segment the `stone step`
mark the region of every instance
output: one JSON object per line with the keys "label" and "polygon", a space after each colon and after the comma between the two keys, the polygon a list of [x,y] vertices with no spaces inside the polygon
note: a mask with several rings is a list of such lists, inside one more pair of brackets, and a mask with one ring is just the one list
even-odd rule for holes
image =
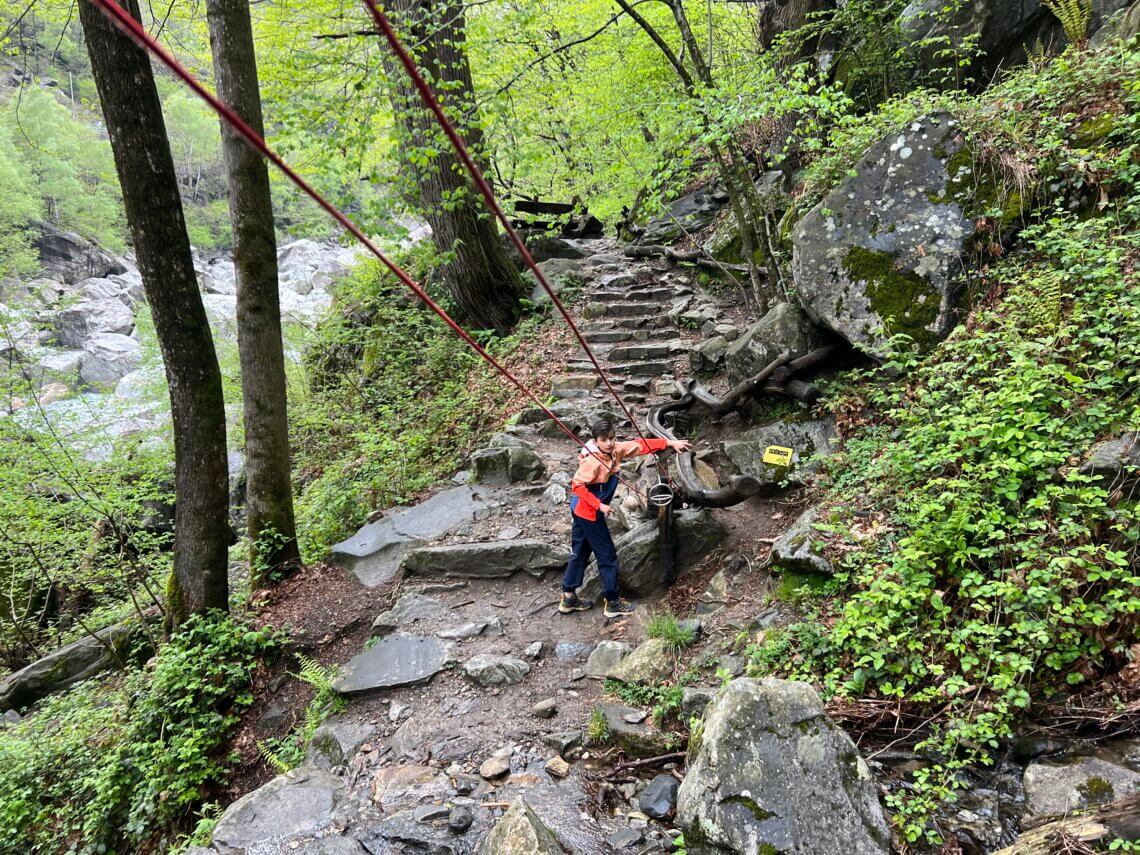
{"label": "stone step", "polygon": [[621,317],[614,319],[615,327],[637,329],[662,328],[670,325],[670,321],[666,313],[663,312],[658,314]]}
{"label": "stone step", "polygon": [[642,361],[629,363],[612,363],[604,366],[607,374],[630,376],[653,376],[673,372],[672,363],[659,361]]}
{"label": "stone step", "polygon": [[668,301],[677,296],[676,292],[670,288],[659,288],[634,289],[619,291],[598,290],[590,294],[590,300],[612,304],[624,302],[631,302]]}
{"label": "stone step", "polygon": [[605,329],[593,331],[584,332],[583,336],[588,343],[593,344],[601,344],[628,341],[634,338],[634,332],[627,329]]}
{"label": "stone step", "polygon": [[673,344],[684,344],[684,342],[669,340],[653,343],[617,346],[608,350],[607,357],[611,360],[623,362],[642,360],[657,360],[667,358],[675,352]]}
{"label": "stone step", "polygon": [[584,313],[585,317],[597,317],[601,316],[614,317],[638,317],[643,316],[647,308],[644,303],[634,302],[597,303],[591,302]]}

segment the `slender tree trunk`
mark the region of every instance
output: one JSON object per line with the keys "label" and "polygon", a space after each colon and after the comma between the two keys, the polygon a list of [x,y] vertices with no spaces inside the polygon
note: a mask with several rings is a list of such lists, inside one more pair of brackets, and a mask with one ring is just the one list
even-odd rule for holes
{"label": "slender tree trunk", "polygon": [[[403,134],[404,159],[412,170],[419,206],[432,228],[434,242],[441,252],[455,254],[445,271],[448,286],[463,318],[477,327],[505,332],[517,321],[526,286],[499,237],[495,221],[466,176],[462,166],[397,62],[386,52],[385,66],[393,87],[393,107]],[[464,45],[465,22],[462,3],[455,0],[393,0],[388,5],[405,45],[416,48],[417,61],[453,121],[464,115],[474,115],[474,89]],[[475,121],[460,129],[478,159],[482,148],[482,135]],[[427,159],[407,155],[432,146],[439,153]]]}
{"label": "slender tree trunk", "polygon": [[[262,571],[299,563],[291,485],[285,372],[281,329],[276,244],[267,163],[222,121],[222,141],[227,175],[237,290],[237,325],[246,445],[247,501],[251,580],[255,586],[265,582]],[[217,92],[257,134],[264,136],[262,111],[248,0],[206,0]]]}
{"label": "slender tree trunk", "polygon": [[[206,316],[197,285],[174,166],[150,62],[144,51],[119,32],[93,3],[81,1],[79,9],[93,73],[101,101],[138,262],[164,360],[172,411],[176,466],[174,568],[168,587],[168,620],[176,626],[191,613],[228,608],[227,557],[229,540],[225,420],[220,373]],[[138,19],[137,0],[127,0],[125,7]]]}

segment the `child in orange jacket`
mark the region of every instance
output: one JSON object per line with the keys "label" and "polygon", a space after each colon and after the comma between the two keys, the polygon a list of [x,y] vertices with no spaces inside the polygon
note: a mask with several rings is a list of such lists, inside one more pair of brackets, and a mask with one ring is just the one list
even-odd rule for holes
{"label": "child in orange jacket", "polygon": [[661,451],[668,447],[678,452],[689,451],[690,443],[686,440],[643,439],[617,443],[613,426],[609,421],[601,420],[591,426],[591,440],[581,454],[578,468],[571,482],[572,555],[564,574],[559,612],[565,614],[592,608],[594,601],[580,598],[575,591],[582,584],[587,563],[592,554],[596,556],[605,600],[604,614],[607,618],[627,616],[635,611],[635,606],[620,596],[618,586],[618,561],[615,547],[605,519],[611,510],[610,505],[618,484],[618,474],[623,460],[629,457]]}

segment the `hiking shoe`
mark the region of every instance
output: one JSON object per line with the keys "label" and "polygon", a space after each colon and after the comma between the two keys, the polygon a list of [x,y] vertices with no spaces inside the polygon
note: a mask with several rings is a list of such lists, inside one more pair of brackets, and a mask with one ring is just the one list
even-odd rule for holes
{"label": "hiking shoe", "polygon": [[578,611],[590,610],[594,604],[593,600],[580,598],[576,593],[570,592],[571,593],[563,592],[558,607],[558,611],[563,614],[569,614]]}
{"label": "hiking shoe", "polygon": [[615,600],[607,600],[604,609],[604,617],[608,618],[627,617],[636,611],[636,606],[623,598],[619,598]]}

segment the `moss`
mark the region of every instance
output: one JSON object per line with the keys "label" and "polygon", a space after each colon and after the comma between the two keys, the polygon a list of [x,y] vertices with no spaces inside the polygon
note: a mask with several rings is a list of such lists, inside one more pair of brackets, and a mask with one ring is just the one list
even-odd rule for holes
{"label": "moss", "polygon": [[855,246],[850,248],[843,262],[845,272],[851,281],[866,283],[866,292],[872,309],[883,320],[888,335],[903,332],[910,336],[921,346],[931,346],[935,341],[935,335],[927,328],[936,320],[941,298],[924,278],[912,271],[897,269],[890,254]]}
{"label": "moss", "polygon": [[1112,801],[1114,797],[1114,789],[1110,782],[1099,776],[1093,776],[1077,787],[1078,791],[1082,796],[1087,804],[1091,805],[1104,804]]}
{"label": "moss", "polygon": [[999,233],[1012,229],[1020,222],[1024,213],[1025,203],[1021,193],[1006,187],[992,169],[979,166],[978,158],[970,146],[963,146],[949,156],[946,165],[948,177],[945,191],[941,195],[931,194],[927,197],[932,204],[956,204],[963,212],[964,217],[971,221],[983,216],[993,216],[992,212],[997,211],[997,224]]}
{"label": "moss", "polygon": [[764,821],[777,815],[759,806],[752,798],[738,794],[729,797],[723,800],[724,803],[734,804],[738,804],[746,808],[753,816],[758,821]]}
{"label": "moss", "polygon": [[1073,143],[1080,148],[1094,148],[1105,142],[1110,135],[1115,131],[1119,123],[1119,116],[1110,112],[1106,112],[1082,122],[1075,127],[1073,133]]}
{"label": "moss", "polygon": [[776,598],[785,602],[794,603],[804,598],[801,589],[805,589],[812,594],[822,594],[826,592],[833,581],[832,577],[817,572],[786,569],[781,572],[779,583],[775,591]]}
{"label": "moss", "polygon": [[165,592],[166,608],[166,615],[163,628],[168,632],[182,623],[188,615],[181,586],[174,571],[168,575]]}

